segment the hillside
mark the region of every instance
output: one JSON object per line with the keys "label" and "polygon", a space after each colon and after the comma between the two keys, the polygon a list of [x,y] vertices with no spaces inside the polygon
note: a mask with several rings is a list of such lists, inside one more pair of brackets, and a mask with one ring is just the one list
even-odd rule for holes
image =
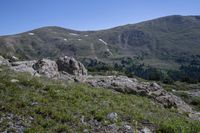
{"label": "hillside", "polygon": [[49,57],[54,58],[60,55],[66,54],[71,56],[82,57],[86,57],[97,58],[101,59],[105,57],[105,52],[109,49],[113,55],[110,55],[110,58],[116,58],[126,56],[144,56],[144,58],[150,58],[167,59],[171,60],[175,58],[178,58],[189,55],[198,55],[200,47],[200,17],[196,16],[170,16],[161,18],[140,23],[123,26],[118,27],[106,30],[98,31],[76,31],[62,28],[58,27],[47,27],[41,28],[31,31],[20,34],[8,36],[4,36],[0,37],[1,54],[5,54],[16,55],[23,58],[28,58]]}
{"label": "hillside", "polygon": [[[200,16],[180,16],[176,15],[174,16],[169,16],[147,21],[135,24],[131,24],[110,29],[98,31],[78,31],[56,27],[45,27],[26,32],[19,34],[0,37],[0,54],[6,57],[15,56],[21,59],[36,59],[45,57],[54,59],[60,56],[69,55],[81,60],[87,67],[90,66],[98,65],[98,61],[113,65],[117,63],[123,64],[120,62],[127,58],[129,58],[138,64],[140,64],[154,68],[158,68],[162,70],[171,70],[176,71],[180,70],[182,65],[186,65],[186,67],[194,62],[199,66],[200,62],[199,56],[200,50]],[[180,73],[182,74],[169,76],[174,79],[180,79],[181,75],[186,75],[185,77],[189,76],[184,72]],[[200,77],[196,76],[193,80],[198,81]],[[149,79],[147,76],[143,76],[134,72],[137,75]]]}
{"label": "hillside", "polygon": [[[199,89],[199,84],[193,85],[182,83],[172,85],[162,84],[150,81],[141,80],[141,79],[118,75],[119,76],[111,75],[107,76],[97,75],[90,75],[84,65],[79,61],[72,57],[64,56],[54,60],[42,58],[37,60],[15,61],[11,61],[0,56],[0,132],[63,132],[106,133],[114,133],[112,132],[123,133],[128,132],[151,133],[155,132],[162,133],[172,133],[185,132],[198,133],[200,130],[200,106],[199,102],[200,98]],[[185,86],[183,89],[178,86]]]}
{"label": "hillside", "polygon": [[[165,108],[155,101],[151,100],[148,98],[135,95],[125,94],[105,89],[91,87],[85,84],[79,83],[75,83],[69,84],[63,81],[48,79],[44,77],[34,77],[26,73],[17,73],[8,69],[7,67],[1,67],[0,76],[0,100],[1,98],[0,107],[0,132],[8,131],[9,132],[86,132],[84,133],[93,132],[134,132],[138,131],[145,132],[153,131],[165,133],[175,133],[180,131],[189,133],[190,132],[196,133],[200,131],[199,122],[188,118],[186,114],[179,114],[176,108]],[[113,113],[118,115],[116,115],[109,117]]]}

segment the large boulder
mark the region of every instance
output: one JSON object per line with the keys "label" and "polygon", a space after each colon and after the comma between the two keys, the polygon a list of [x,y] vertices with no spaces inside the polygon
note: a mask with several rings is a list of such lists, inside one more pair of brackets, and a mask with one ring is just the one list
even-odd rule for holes
{"label": "large boulder", "polygon": [[[47,59],[41,59],[37,61],[36,60],[30,61],[23,61],[11,62],[11,69],[15,71],[22,72],[28,72],[32,74],[33,75],[39,76],[42,75],[46,76],[49,78],[54,78],[64,80],[75,81],[84,82],[87,76],[87,71],[83,64],[75,60],[74,58],[65,56],[66,57],[60,57],[57,61],[57,62]],[[4,61],[3,57],[1,58],[0,59],[0,63]]]}
{"label": "large boulder", "polygon": [[50,78],[57,78],[59,76],[58,67],[55,61],[54,61],[47,59],[41,59],[39,60],[33,65],[33,69],[37,71],[37,73],[44,75]]}
{"label": "large boulder", "polygon": [[58,66],[58,70],[61,71],[63,71],[76,76],[87,76],[87,70],[82,63],[76,60],[72,57],[64,56],[66,57],[60,57],[56,62]]}

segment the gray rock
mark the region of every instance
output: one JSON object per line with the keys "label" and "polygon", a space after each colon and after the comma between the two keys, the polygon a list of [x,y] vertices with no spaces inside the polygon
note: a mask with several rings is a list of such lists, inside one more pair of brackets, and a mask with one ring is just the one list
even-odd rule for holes
{"label": "gray rock", "polygon": [[122,123],[122,124],[118,130],[119,133],[134,133],[134,129],[129,123],[123,122]]}
{"label": "gray rock", "polygon": [[84,129],[83,132],[84,133],[89,133],[89,130],[88,129]]}
{"label": "gray rock", "polygon": [[29,116],[29,120],[33,121],[35,119],[31,116]]}
{"label": "gray rock", "polygon": [[200,120],[200,113],[199,112],[195,112],[193,113],[189,113],[188,116],[194,120]]}
{"label": "gray rock", "polygon": [[16,83],[20,81],[16,79],[12,79],[11,82],[12,83]]}
{"label": "gray rock", "polygon": [[134,133],[134,132],[133,128],[129,125],[125,124],[125,126],[124,124],[122,128],[123,132],[128,133]]}
{"label": "gray rock", "polygon": [[145,127],[141,130],[141,133],[153,133],[149,128]]}
{"label": "gray rock", "polygon": [[86,82],[95,87],[98,87],[112,89],[120,92],[134,94],[145,96],[147,96],[155,100],[163,105],[168,108],[174,107],[178,108],[179,112],[184,113],[182,112],[192,113],[194,114],[191,107],[187,104],[180,98],[164,90],[161,86],[156,83],[151,83],[145,82],[147,83],[142,82],[138,82],[137,80],[129,78],[125,76],[94,76],[90,76],[87,80]]}
{"label": "gray rock", "polygon": [[107,116],[107,119],[111,121],[116,121],[118,118],[118,114],[115,112],[111,112],[113,113],[109,113]]}
{"label": "gray rock", "polygon": [[40,76],[38,75],[40,74],[36,74],[38,73],[32,68],[34,67],[32,67],[35,62],[36,64],[36,61],[19,61],[17,62],[13,62],[11,65],[11,69],[18,72],[27,72],[31,74],[32,75]]}
{"label": "gray rock", "polygon": [[38,102],[33,102],[29,105],[34,106],[38,105]]}
{"label": "gray rock", "polygon": [[64,71],[70,74],[77,76],[87,76],[87,70],[82,63],[76,60],[72,57],[64,56],[66,57],[61,57],[56,61],[58,66],[58,70],[60,71]]}
{"label": "gray rock", "polygon": [[36,72],[37,70],[37,73],[44,75],[50,78],[54,78],[59,76],[58,67],[55,61],[54,61],[47,59],[40,59],[42,60],[38,60],[33,66],[33,68]]}
{"label": "gray rock", "polygon": [[110,133],[119,133],[118,129],[119,131],[119,127],[114,123],[115,124],[111,124],[106,127],[105,132]]}
{"label": "gray rock", "polygon": [[59,78],[60,80],[64,80],[70,82],[75,82],[75,76],[73,75],[71,75],[65,72],[58,72],[60,73]]}
{"label": "gray rock", "polygon": [[82,124],[86,125],[87,123],[85,121],[85,117],[83,115],[80,120]]}
{"label": "gray rock", "polygon": [[115,124],[108,125],[108,128],[112,130],[116,130],[118,128],[116,124],[114,123]]}

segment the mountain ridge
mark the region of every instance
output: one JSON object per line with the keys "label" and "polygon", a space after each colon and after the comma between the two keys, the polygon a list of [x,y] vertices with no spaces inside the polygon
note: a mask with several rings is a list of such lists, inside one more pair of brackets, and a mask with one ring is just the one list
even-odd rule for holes
{"label": "mountain ridge", "polygon": [[42,26],[38,28],[34,28],[29,30],[23,31],[25,32],[20,32],[12,34],[0,35],[0,37],[11,36],[21,34],[28,32],[45,28],[58,28],[68,30],[79,32],[89,32],[104,31],[109,30],[125,26],[127,26],[139,24],[145,23],[151,21],[157,20],[165,18],[176,17],[198,17],[196,18],[200,17],[200,15],[167,15],[169,16],[164,16],[160,17],[147,20],[141,21],[142,22],[130,23],[122,25],[114,26],[109,28],[105,28],[97,30],[78,30],[71,28],[64,27],[55,25]]}
{"label": "mountain ridge", "polygon": [[[15,56],[24,59],[34,59],[46,57],[51,58],[56,58],[63,55],[72,56],[80,59],[85,58],[90,58],[99,60],[107,63],[115,61],[120,61],[121,59],[126,57],[143,59],[144,60],[139,62],[148,65],[160,68],[168,68],[165,66],[169,66],[170,61],[172,65],[171,68],[177,69],[180,65],[177,60],[194,56],[198,56],[200,51],[200,33],[198,29],[200,29],[200,16],[190,16],[172,15],[138,23],[125,25],[98,31],[78,31],[55,26],[41,27],[41,28],[13,35],[1,36],[0,39],[0,54],[4,56]],[[154,65],[156,61],[159,65]]]}

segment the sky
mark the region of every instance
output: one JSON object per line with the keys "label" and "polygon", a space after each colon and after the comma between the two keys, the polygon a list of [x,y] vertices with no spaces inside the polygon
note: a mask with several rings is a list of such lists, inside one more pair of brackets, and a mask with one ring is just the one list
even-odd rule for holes
{"label": "sky", "polygon": [[71,29],[78,30],[94,30],[105,29],[122,25],[136,23],[164,16],[173,15],[200,15],[200,0],[0,0],[0,35],[14,34],[26,31],[45,26],[58,26]]}

